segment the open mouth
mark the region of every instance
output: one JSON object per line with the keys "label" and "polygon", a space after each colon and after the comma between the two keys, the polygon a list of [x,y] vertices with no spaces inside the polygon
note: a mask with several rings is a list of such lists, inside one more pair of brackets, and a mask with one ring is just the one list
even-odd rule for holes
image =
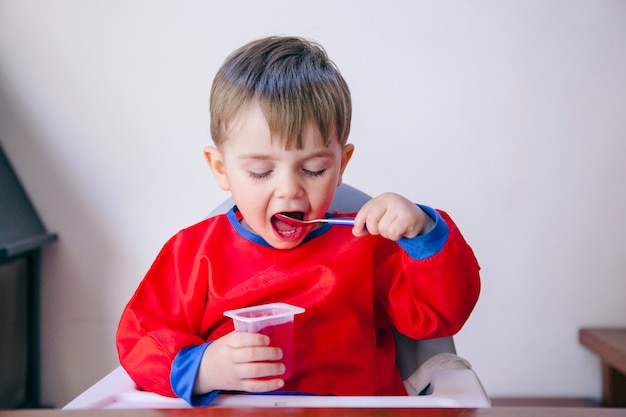
{"label": "open mouth", "polygon": [[[291,225],[279,219],[275,216],[272,216],[271,221],[274,228],[280,235],[287,236],[295,234],[299,228]],[[304,212],[281,212],[280,214],[296,219],[300,220],[304,219]]]}

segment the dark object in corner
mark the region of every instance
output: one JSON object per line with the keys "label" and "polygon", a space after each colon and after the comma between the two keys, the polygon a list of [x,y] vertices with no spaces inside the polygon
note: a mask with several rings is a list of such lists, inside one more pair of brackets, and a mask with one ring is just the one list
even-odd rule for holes
{"label": "dark object in corner", "polygon": [[40,408],[39,345],[39,281],[41,248],[56,239],[56,235],[48,233],[20,183],[0,145],[0,336],[0,408]]}

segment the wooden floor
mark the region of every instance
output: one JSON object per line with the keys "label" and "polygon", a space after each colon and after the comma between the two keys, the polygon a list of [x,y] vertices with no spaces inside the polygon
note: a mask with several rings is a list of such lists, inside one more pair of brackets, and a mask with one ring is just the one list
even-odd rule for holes
{"label": "wooden floor", "polygon": [[589,398],[523,398],[503,397],[490,398],[493,407],[502,406],[543,407],[601,407],[600,401]]}

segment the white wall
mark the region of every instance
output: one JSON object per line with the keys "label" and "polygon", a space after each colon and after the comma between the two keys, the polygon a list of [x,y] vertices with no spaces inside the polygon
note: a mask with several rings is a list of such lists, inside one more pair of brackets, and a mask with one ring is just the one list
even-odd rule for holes
{"label": "white wall", "polygon": [[626,2],[602,0],[520,1],[336,1],[166,1],[0,0],[0,140],[49,229],[59,234],[60,240],[45,250],[42,290],[43,397],[46,403],[60,407],[117,365],[114,336],[120,312],[164,241],[177,230],[200,219],[226,196],[215,184],[200,151],[209,142],[208,94],[212,77],[228,53],[249,40],[271,34],[296,34],[316,39],[325,46],[351,85],[354,101],[354,121],[351,139],[358,149],[345,180],[373,194],[387,189],[450,211],[473,246],[482,266],[483,292],[475,312],[456,339],[459,353],[471,361],[492,396],[600,396],[599,361],[577,343],[577,329],[583,326],[626,326],[626,186]]}

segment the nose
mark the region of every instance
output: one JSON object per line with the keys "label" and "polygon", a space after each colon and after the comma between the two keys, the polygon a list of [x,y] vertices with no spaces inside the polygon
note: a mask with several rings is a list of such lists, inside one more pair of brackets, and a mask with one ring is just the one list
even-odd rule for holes
{"label": "nose", "polygon": [[300,198],[304,194],[304,190],[301,182],[297,175],[286,173],[282,175],[275,179],[277,180],[274,193],[275,197],[279,198],[288,199],[293,199]]}

